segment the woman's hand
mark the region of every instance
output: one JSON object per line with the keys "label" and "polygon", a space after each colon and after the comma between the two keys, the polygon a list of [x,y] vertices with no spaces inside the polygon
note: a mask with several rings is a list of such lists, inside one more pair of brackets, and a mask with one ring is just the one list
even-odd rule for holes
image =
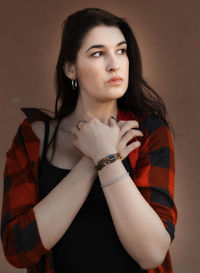
{"label": "woman's hand", "polygon": [[126,158],[130,152],[131,152],[140,146],[140,142],[136,141],[131,142],[131,144],[127,145],[134,137],[142,137],[143,135],[143,133],[141,131],[133,129],[134,128],[139,128],[139,124],[138,122],[134,120],[131,120],[125,121],[122,120],[117,123],[120,129],[120,139],[118,145],[118,151],[121,155],[122,156],[122,160]]}
{"label": "woman's hand", "polygon": [[75,147],[79,149],[82,153],[91,158],[95,163],[97,162],[109,154],[113,154],[118,152],[117,148],[119,140],[120,129],[115,120],[111,119],[112,121],[109,122],[110,126],[103,123],[93,116],[91,113],[88,112],[83,115],[83,119],[87,123],[81,122],[79,124],[79,130],[75,127],[73,127],[69,130],[75,135],[76,139],[72,143]]}
{"label": "woman's hand", "polygon": [[128,154],[140,146],[140,142],[138,146],[138,141],[135,141],[128,145],[127,144],[134,138],[143,136],[142,132],[138,130],[134,130],[133,128],[139,128],[139,123],[134,120],[124,121],[122,120],[117,123],[114,119],[109,119],[109,126],[101,122],[89,113],[86,113],[83,117],[87,123],[80,122],[79,125],[80,130],[73,126],[70,130],[77,138],[72,142],[74,146],[78,149],[84,154],[92,159],[95,163],[109,154],[118,152],[122,155],[122,160],[126,158]]}

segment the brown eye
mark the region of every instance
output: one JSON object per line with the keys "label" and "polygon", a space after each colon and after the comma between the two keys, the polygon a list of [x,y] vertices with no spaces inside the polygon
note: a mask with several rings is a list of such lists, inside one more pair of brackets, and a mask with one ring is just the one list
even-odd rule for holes
{"label": "brown eye", "polygon": [[[98,57],[99,56],[97,55],[95,56],[95,54],[100,53],[101,55],[99,55],[100,57],[102,54],[105,54],[101,51],[96,51],[98,52],[94,52],[91,56],[93,56]],[[120,49],[117,51],[121,50],[122,52],[121,56],[122,55],[126,52],[126,49],[122,48],[124,49]]]}
{"label": "brown eye", "polygon": [[120,49],[118,50],[122,50],[123,54],[122,52],[123,55],[126,51],[126,49],[122,48],[124,49]]}
{"label": "brown eye", "polygon": [[95,52],[90,56],[93,56],[98,53],[102,53],[102,51],[97,51],[99,52]]}

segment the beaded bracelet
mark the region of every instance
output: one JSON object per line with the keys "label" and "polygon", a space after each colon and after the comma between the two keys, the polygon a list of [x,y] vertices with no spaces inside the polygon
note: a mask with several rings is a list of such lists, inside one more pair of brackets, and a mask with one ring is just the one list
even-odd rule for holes
{"label": "beaded bracelet", "polygon": [[123,177],[130,174],[128,173],[130,172],[126,172],[126,173],[119,177],[106,184],[102,185],[101,183],[101,187],[104,187],[114,183],[115,182],[119,180]]}

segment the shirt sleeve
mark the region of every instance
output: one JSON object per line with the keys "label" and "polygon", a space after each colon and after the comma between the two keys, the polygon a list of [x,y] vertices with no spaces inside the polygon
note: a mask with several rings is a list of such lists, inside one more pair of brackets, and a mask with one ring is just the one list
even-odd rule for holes
{"label": "shirt sleeve", "polygon": [[35,181],[31,172],[30,161],[27,156],[27,152],[25,148],[22,127],[20,124],[16,135],[13,140],[11,147],[6,154],[6,160],[3,177],[4,181],[3,190],[3,201],[1,215],[1,237],[3,249],[5,257],[9,263],[18,268],[28,268],[39,262],[42,256],[51,252],[50,250],[46,249],[42,243],[33,209],[37,202]]}
{"label": "shirt sleeve", "polygon": [[140,146],[139,155],[133,178],[136,185],[145,199],[156,212],[162,221],[171,238],[171,244],[174,238],[175,227],[177,220],[177,209],[174,202],[175,171],[174,148],[171,132],[164,122],[154,118],[147,118],[144,124],[141,125],[141,129],[144,134],[143,144]]}

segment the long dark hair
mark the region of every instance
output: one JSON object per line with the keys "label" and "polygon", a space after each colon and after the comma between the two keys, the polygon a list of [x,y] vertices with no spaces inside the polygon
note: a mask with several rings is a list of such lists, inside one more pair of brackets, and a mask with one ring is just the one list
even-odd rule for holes
{"label": "long dark hair", "polygon": [[101,25],[118,27],[123,34],[127,43],[127,53],[129,60],[129,83],[126,93],[121,98],[117,99],[117,105],[119,109],[130,110],[134,112],[134,114],[139,115],[142,113],[158,119],[162,120],[173,133],[174,137],[175,135],[172,125],[168,122],[166,117],[168,114],[164,103],[161,97],[156,92],[142,77],[142,67],[141,56],[138,45],[133,33],[126,20],[126,19],[119,17],[107,11],[97,8],[87,8],[78,11],[70,15],[63,23],[63,30],[62,34],[61,47],[57,63],[55,77],[56,95],[55,111],[53,119],[58,121],[52,138],[48,145],[48,148],[53,140],[53,151],[51,161],[55,150],[56,137],[59,124],[63,118],[71,114],[75,109],[79,93],[79,87],[75,90],[72,89],[71,79],[66,76],[63,69],[64,63],[67,61],[73,64],[76,63],[77,53],[81,47],[83,39],[88,32],[94,27]]}

